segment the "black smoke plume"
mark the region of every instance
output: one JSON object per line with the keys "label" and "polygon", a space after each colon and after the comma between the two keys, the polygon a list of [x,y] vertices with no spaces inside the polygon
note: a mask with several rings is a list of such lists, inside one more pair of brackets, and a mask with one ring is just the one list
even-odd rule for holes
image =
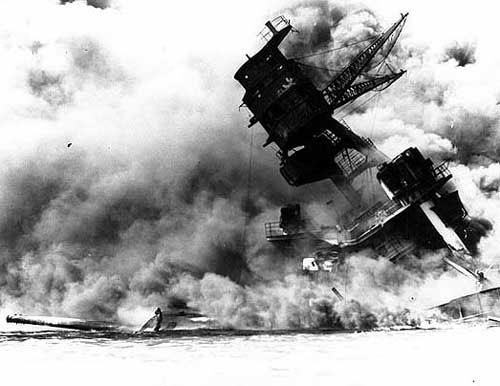
{"label": "black smoke plume", "polygon": [[445,50],[444,61],[452,59],[456,61],[457,66],[464,67],[470,64],[474,64],[476,61],[475,56],[475,52],[476,48],[474,44],[470,43],[460,43],[456,42],[451,45]]}
{"label": "black smoke plume", "polygon": [[[110,1],[108,0],[87,0],[86,3],[89,7],[90,6],[100,9],[105,9],[109,7],[110,7]],[[60,4],[64,4],[71,3],[75,2],[75,0],[60,0]]]}

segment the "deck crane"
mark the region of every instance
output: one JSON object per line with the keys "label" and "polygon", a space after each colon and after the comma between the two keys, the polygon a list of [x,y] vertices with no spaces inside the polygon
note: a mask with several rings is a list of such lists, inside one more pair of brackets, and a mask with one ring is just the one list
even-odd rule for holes
{"label": "deck crane", "polygon": [[405,24],[408,12],[400,17],[401,18],[382,34],[377,37],[369,46],[364,49],[346,66],[331,81],[322,91],[323,96],[332,109],[337,108],[382,85],[389,85],[401,77],[406,72],[402,70],[397,73],[378,77],[371,80],[355,84],[352,84],[370,64],[373,58],[387,45],[383,58],[384,60],[388,56],[400,35]]}

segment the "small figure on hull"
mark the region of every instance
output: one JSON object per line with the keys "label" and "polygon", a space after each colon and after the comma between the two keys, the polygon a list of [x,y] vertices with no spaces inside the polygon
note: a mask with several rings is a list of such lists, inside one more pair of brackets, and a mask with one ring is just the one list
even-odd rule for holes
{"label": "small figure on hull", "polygon": [[163,318],[162,313],[160,308],[158,307],[155,311],[156,322],[155,324],[154,331],[157,332],[160,330]]}
{"label": "small figure on hull", "polygon": [[162,324],[163,319],[163,315],[161,310],[159,307],[154,311],[155,315],[146,322],[141,328],[138,332],[142,332],[147,329],[149,328],[153,328],[153,331],[158,332],[160,331]]}

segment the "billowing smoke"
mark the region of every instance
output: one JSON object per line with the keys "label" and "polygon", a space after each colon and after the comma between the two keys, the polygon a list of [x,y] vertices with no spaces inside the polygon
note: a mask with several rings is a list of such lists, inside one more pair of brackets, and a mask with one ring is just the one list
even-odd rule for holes
{"label": "billowing smoke", "polygon": [[[444,160],[450,162],[456,185],[473,221],[474,232],[483,237],[478,247],[479,259],[487,266],[498,264],[498,253],[494,245],[498,243],[498,225],[500,218],[498,211],[499,192],[496,183],[496,170],[498,166],[498,139],[500,124],[500,113],[495,96],[499,94],[498,83],[494,86],[485,74],[496,74],[499,61],[490,47],[476,46],[470,43],[448,43],[435,53],[431,47],[426,47],[411,41],[413,37],[403,34],[391,60],[394,68],[407,68],[408,74],[383,93],[374,97],[370,104],[365,104],[366,98],[352,104],[337,112],[337,116],[345,119],[357,132],[372,138],[387,155],[394,156],[411,146],[417,146],[426,155],[430,156],[437,162]],[[393,288],[380,291],[381,283],[366,284],[366,280],[354,281],[366,288],[378,288],[374,293],[383,294],[383,303],[390,304],[391,295],[398,291],[398,301],[401,305],[401,289],[410,290],[412,299],[426,299],[436,302],[435,294],[448,284],[449,297],[463,293],[467,285],[447,278],[451,273],[429,266],[424,276],[413,282],[418,276],[412,268],[410,276],[404,275],[405,281],[391,281]],[[342,26],[342,22],[331,26],[331,42],[322,42],[323,46],[346,47],[342,50],[329,52],[324,49],[325,55],[307,58],[316,66],[323,67],[345,51],[350,57],[361,49],[335,40],[338,28]],[[299,6],[295,14],[310,8],[333,10],[340,6],[336,3],[316,2]],[[374,25],[372,14],[367,14],[361,23],[368,28]],[[350,15],[364,14],[364,6],[359,6]],[[326,10],[309,14],[326,15]],[[496,276],[495,267],[489,274]],[[393,273],[398,269],[392,268],[387,271]],[[431,287],[435,295],[428,293]],[[442,286],[436,285],[438,279]]]}
{"label": "billowing smoke", "polygon": [[[168,6],[150,1],[92,1],[85,2],[35,1],[29,10],[11,0],[9,15],[0,12],[4,32],[1,37],[3,99],[0,187],[0,306],[3,312],[22,312],[120,320],[125,323],[141,323],[153,308],[192,307],[212,317],[224,326],[243,328],[278,328],[323,327],[370,328],[378,325],[417,324],[421,316],[409,311],[446,299],[473,285],[443,267],[439,254],[426,253],[403,268],[377,258],[369,250],[351,257],[329,278],[315,278],[299,275],[300,261],[291,251],[278,249],[264,240],[262,222],[275,220],[282,204],[301,200],[317,211],[328,200],[329,184],[290,189],[277,172],[278,163],[271,151],[260,149],[265,137],[260,128],[253,131],[253,150],[245,112],[237,111],[243,91],[231,77],[243,62],[245,49],[250,51],[266,6],[225,4],[225,12],[253,17],[228,19],[216,24],[218,12],[206,4],[194,16],[188,3],[173,11]],[[484,70],[479,53],[462,68],[457,54],[446,59],[404,39],[395,52],[397,64],[408,69],[410,74],[381,95],[374,104],[352,111],[348,121],[359,134],[371,136],[390,156],[415,144],[428,155],[453,162],[458,188],[472,216],[487,218],[495,228],[479,245],[483,260],[495,263],[499,213],[498,130],[498,107],[487,98],[500,90],[472,88]],[[284,9],[301,34],[291,36],[299,43],[285,47],[292,57],[372,37],[382,29],[375,13],[363,6],[322,1],[301,3]],[[335,51],[313,65],[338,69],[359,47],[350,45],[345,55]],[[332,284],[348,297],[346,301],[334,300]],[[317,81],[324,81],[332,72],[325,71]]]}
{"label": "billowing smoke", "polygon": [[[110,7],[110,1],[108,0],[86,0],[86,4],[89,6],[91,6],[100,9],[106,9],[106,8]],[[75,0],[60,0],[60,3],[64,5],[64,4],[71,3],[75,2]]]}
{"label": "billowing smoke", "polygon": [[456,42],[446,48],[444,55],[444,61],[451,60],[451,59],[456,61],[457,66],[463,67],[467,65],[472,64],[476,62],[475,55],[475,45],[469,42],[461,43]]}
{"label": "billowing smoke", "polygon": [[[381,32],[382,28],[374,13],[368,8],[348,2],[309,1],[284,9],[282,13],[292,20],[294,26],[299,32],[291,39],[284,42],[283,49],[288,57],[296,58],[299,63],[303,65],[303,69],[313,80],[320,87],[325,84],[354,57],[362,46],[360,42],[366,43],[375,37]],[[317,55],[318,52],[325,52],[327,55]],[[337,50],[341,47],[346,47],[341,50]]]}

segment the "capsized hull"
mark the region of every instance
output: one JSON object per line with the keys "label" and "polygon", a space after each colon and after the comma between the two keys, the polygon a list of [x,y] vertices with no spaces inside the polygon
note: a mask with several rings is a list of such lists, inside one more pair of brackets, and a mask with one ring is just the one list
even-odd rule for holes
{"label": "capsized hull", "polygon": [[[30,316],[17,314],[8,315],[6,319],[7,323],[41,326],[74,330],[85,331],[120,332],[138,332],[136,326],[125,326],[117,323],[105,321],[95,321],[73,318],[46,316]],[[206,328],[213,327],[214,321],[200,313],[192,311],[181,310],[164,314],[165,318],[161,326],[161,330],[171,330],[177,327],[183,329]]]}
{"label": "capsized hull", "polygon": [[500,287],[494,287],[456,298],[446,303],[433,307],[433,310],[438,310],[443,314],[455,320],[463,320],[475,318],[494,318],[500,316]]}
{"label": "capsized hull", "polygon": [[119,330],[122,326],[114,323],[99,321],[92,321],[80,319],[60,317],[42,316],[28,316],[15,314],[13,315],[8,315],[6,319],[7,323],[27,324],[30,325],[44,326],[69,329],[85,331],[112,331]]}

